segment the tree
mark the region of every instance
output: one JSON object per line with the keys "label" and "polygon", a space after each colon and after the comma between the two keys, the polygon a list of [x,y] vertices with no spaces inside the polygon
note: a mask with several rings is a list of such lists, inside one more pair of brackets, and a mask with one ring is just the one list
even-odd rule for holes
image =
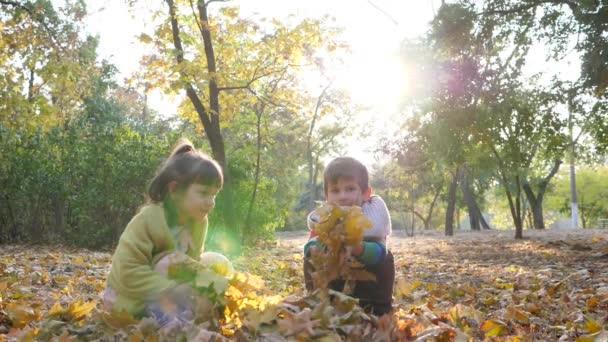
{"label": "tree", "polygon": [[240,19],[237,7],[222,7],[215,16],[209,13],[209,5],[214,1],[182,1],[166,0],[167,11],[161,14],[169,19],[157,28],[155,37],[141,36],[142,40],[153,43],[157,54],[146,57],[151,86],[159,86],[168,91],[184,90],[189,101],[181,107],[181,114],[189,118],[195,113],[202,126],[213,156],[225,170],[225,186],[222,199],[225,224],[233,230],[238,231],[237,227],[229,163],[227,159],[223,127],[228,127],[234,116],[242,113],[243,104],[250,103],[247,97],[263,97],[257,91],[257,84],[289,70],[299,68],[303,60],[311,57],[322,46],[334,50],[337,45],[332,39],[333,31],[325,26],[322,20],[305,20],[294,25],[286,25],[277,20],[255,22],[250,19]]}
{"label": "tree", "polygon": [[[476,106],[480,99],[483,76],[480,70],[479,47],[475,40],[473,14],[467,7],[447,4],[442,6],[431,24],[431,30],[422,42],[410,43],[405,46],[405,61],[413,70],[411,78],[426,80],[419,82],[410,95],[411,99],[409,103],[418,117],[411,126],[416,132],[416,143],[425,146],[428,159],[440,164],[445,173],[447,198],[448,202],[445,223],[446,235],[453,233],[453,218],[456,205],[456,191],[459,179],[464,180],[465,165],[483,165],[473,162],[477,157],[478,143],[473,138]],[[468,205],[469,215],[474,221],[473,228],[478,227],[478,206],[473,204],[475,196],[466,182],[463,188]]]}
{"label": "tree", "polygon": [[605,2],[595,1],[585,1],[555,0],[551,1],[537,0],[523,2],[511,0],[486,1],[478,14],[485,30],[498,23],[505,26],[517,24],[524,18],[533,20],[533,29],[527,32],[526,35],[533,36],[544,42],[550,49],[551,57],[557,61],[563,58],[572,50],[571,45],[575,40],[574,49],[582,55],[581,81],[584,88],[593,89],[598,96],[603,96],[608,85],[608,37],[605,33],[608,29],[605,24],[608,13],[608,6]]}
{"label": "tree", "polygon": [[[608,168],[604,167],[593,167],[581,168],[577,173],[577,196],[579,200],[579,207],[581,218],[583,228],[587,228],[596,224],[596,221],[601,218],[608,218],[608,206],[606,202],[608,195],[606,180],[608,179]],[[553,187],[548,192],[547,197],[548,206],[563,213],[570,213],[571,208],[568,200],[570,192],[570,188],[569,173],[567,171],[558,173]]]}
{"label": "tree", "polygon": [[[533,39],[545,44],[549,53],[547,58],[558,61],[563,60],[574,51],[581,56],[581,70],[577,82],[563,82],[557,74],[552,82],[559,88],[568,83],[568,89],[562,93],[561,102],[566,105],[569,113],[568,125],[570,140],[569,154],[571,174],[571,193],[573,226],[578,226],[575,175],[575,162],[577,153],[578,139],[574,135],[588,134],[597,136],[606,131],[605,111],[589,110],[585,112],[588,119],[582,122],[574,119],[572,111],[576,111],[576,103],[583,97],[585,102],[594,97],[596,102],[593,107],[606,107],[606,87],[608,87],[608,44],[606,20],[608,13],[608,6],[602,1],[586,1],[580,2],[564,0],[552,1],[529,1],[525,3],[509,0],[483,2],[478,13],[482,30],[493,30],[494,26],[509,27],[517,26],[523,18],[531,24],[531,29],[523,33],[528,42],[524,45],[531,46]],[[529,196],[530,191],[525,191],[535,210],[533,210],[535,226],[539,228],[544,227],[534,196]],[[536,180],[539,185],[538,190],[542,191],[543,178]],[[595,143],[602,146],[605,140],[599,139]],[[553,160],[554,165],[559,162],[560,156]],[[578,129],[580,133],[572,133]],[[592,121],[595,125],[589,126]]]}
{"label": "tree", "polygon": [[382,189],[386,190],[385,200],[405,209],[411,213],[413,222],[413,217],[418,217],[425,229],[433,229],[433,220],[443,192],[446,180],[445,171],[442,165],[434,160],[428,149],[418,141],[420,132],[415,129],[419,123],[415,118],[408,122],[409,126],[404,134],[394,139],[385,139],[378,152],[389,156],[392,161],[383,166],[376,173],[374,189]]}
{"label": "tree", "polygon": [[4,28],[0,48],[0,109],[2,113],[0,120],[6,127],[13,128],[43,129],[47,130],[58,125],[66,124],[76,116],[84,98],[88,96],[89,84],[92,78],[99,74],[99,70],[96,66],[96,54],[97,40],[92,37],[82,38],[81,29],[85,8],[82,2],[68,3],[58,11],[51,2],[45,0],[20,2],[4,0],[0,2],[0,24]]}
{"label": "tree", "polygon": [[319,174],[324,170],[321,162],[321,158],[341,148],[339,138],[350,136],[353,128],[352,117],[358,109],[350,104],[350,97],[342,90],[332,88],[332,81],[328,81],[316,98],[310,97],[308,102],[312,104],[307,109],[309,119],[305,123],[308,129],[306,136],[306,150],[307,178],[306,189],[298,208],[304,208],[308,213],[314,209],[316,201],[321,199],[319,193],[321,186],[318,181]]}

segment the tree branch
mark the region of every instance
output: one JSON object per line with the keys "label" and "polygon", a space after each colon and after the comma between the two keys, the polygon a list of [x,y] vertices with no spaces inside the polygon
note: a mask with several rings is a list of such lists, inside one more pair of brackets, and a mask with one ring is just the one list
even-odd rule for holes
{"label": "tree branch", "polygon": [[[169,7],[169,13],[172,31],[173,41],[176,52],[176,58],[178,65],[184,62],[184,52],[182,42],[181,43],[180,31],[175,10],[174,0],[166,0]],[[186,82],[186,92],[188,97],[191,101],[200,118],[203,123],[203,127],[208,135],[211,123],[207,110],[190,82]]]}
{"label": "tree branch", "polygon": [[256,76],[255,75],[257,72],[258,68],[254,71],[254,75],[245,85],[235,86],[218,87],[218,91],[234,90],[245,89],[249,89],[252,84],[256,81],[260,79],[271,75],[277,73],[285,72],[286,71],[288,67],[286,66],[281,69],[269,71],[269,72]]}
{"label": "tree branch", "polygon": [[370,0],[367,1],[367,2],[376,9],[383,14],[397,26],[400,24],[391,16],[391,15],[381,8],[375,4]]}
{"label": "tree branch", "polygon": [[215,2],[227,2],[231,0],[208,0],[205,4],[205,6],[207,6],[212,3]]}
{"label": "tree branch", "polygon": [[488,14],[492,15],[496,14],[500,15],[520,13],[525,12],[531,9],[544,4],[568,5],[573,12],[578,8],[578,4],[574,1],[568,0],[541,0],[509,9],[503,10],[494,10],[486,11],[478,13],[478,15],[483,15]]}
{"label": "tree branch", "polygon": [[32,8],[24,4],[9,0],[0,0],[0,5],[4,5],[11,6],[21,9],[28,13],[29,16],[35,21],[42,25],[44,29],[48,35],[53,45],[58,48],[63,52],[65,52],[65,50],[57,41],[52,29],[47,25],[44,21],[45,16],[40,16],[36,14]]}

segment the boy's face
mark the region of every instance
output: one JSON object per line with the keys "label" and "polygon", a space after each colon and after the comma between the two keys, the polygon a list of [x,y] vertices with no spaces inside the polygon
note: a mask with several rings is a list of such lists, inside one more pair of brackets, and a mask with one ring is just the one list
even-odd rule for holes
{"label": "boy's face", "polygon": [[327,202],[331,204],[336,204],[342,206],[352,206],[354,205],[359,206],[363,203],[364,197],[362,190],[357,179],[351,178],[339,177],[336,181],[329,184],[327,190]]}

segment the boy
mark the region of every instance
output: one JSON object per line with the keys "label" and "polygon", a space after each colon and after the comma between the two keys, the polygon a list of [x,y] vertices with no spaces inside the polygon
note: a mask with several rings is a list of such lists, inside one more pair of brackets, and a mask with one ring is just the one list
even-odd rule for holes
{"label": "boy", "polygon": [[[327,166],[324,173],[324,189],[327,202],[342,206],[361,206],[364,215],[372,222],[373,226],[365,231],[363,244],[354,247],[352,253],[358,261],[365,265],[365,269],[376,276],[376,281],[357,281],[354,292],[353,297],[358,298],[361,306],[375,315],[382,315],[391,311],[392,307],[392,294],[395,274],[393,254],[387,249],[387,238],[391,231],[390,215],[384,201],[378,196],[371,196],[367,169],[361,162],[349,157],[340,157],[331,161]],[[305,257],[304,266],[305,283],[308,291],[312,291],[313,287],[311,274],[314,270],[310,260],[311,249],[321,246],[316,240],[316,235],[313,231],[304,248]],[[344,286],[344,280],[337,279],[329,285],[334,290],[341,291]],[[308,217],[308,226],[311,231],[316,217],[314,210]]]}

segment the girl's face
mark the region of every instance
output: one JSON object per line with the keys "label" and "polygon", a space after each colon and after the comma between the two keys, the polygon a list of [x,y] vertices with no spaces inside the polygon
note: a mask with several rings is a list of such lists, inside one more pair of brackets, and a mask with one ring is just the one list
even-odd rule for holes
{"label": "girl's face", "polygon": [[328,203],[335,204],[342,206],[361,206],[364,199],[363,193],[357,179],[351,178],[339,177],[336,182],[329,184],[326,195]]}
{"label": "girl's face", "polygon": [[182,223],[186,223],[190,222],[199,223],[203,222],[207,216],[215,206],[215,198],[220,189],[217,187],[210,185],[204,185],[196,183],[192,183],[182,192],[174,198],[176,200],[177,208],[179,211],[179,221]]}

